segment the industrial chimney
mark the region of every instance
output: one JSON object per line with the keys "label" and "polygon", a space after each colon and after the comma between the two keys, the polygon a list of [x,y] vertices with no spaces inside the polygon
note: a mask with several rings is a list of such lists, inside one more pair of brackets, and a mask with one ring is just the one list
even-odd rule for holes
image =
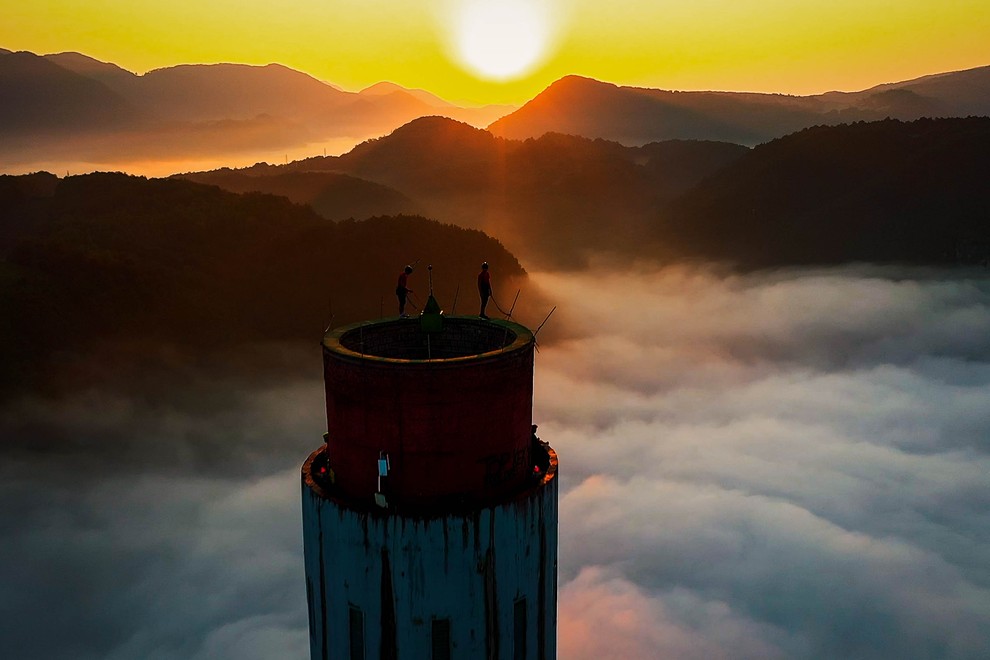
{"label": "industrial chimney", "polygon": [[328,429],[325,444],[311,454],[302,467],[302,502],[311,658],[342,660],[399,659],[553,659],[556,653],[557,461],[555,451],[538,439],[532,422],[534,335],[519,323],[457,316],[422,320],[394,319],[357,324],[329,331],[322,341]]}

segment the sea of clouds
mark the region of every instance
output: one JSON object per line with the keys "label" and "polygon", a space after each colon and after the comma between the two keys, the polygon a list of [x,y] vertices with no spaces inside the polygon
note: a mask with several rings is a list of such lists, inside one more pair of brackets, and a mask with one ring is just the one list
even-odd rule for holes
{"label": "sea of clouds", "polygon": [[[541,436],[557,449],[561,462],[558,644],[561,658],[978,658],[990,650],[990,274],[855,267],[736,275],[703,266],[665,268],[643,264],[575,273],[536,273],[533,284],[559,307],[540,336],[534,415]],[[0,656],[14,658],[303,658],[308,654],[297,469],[325,429],[318,349],[312,349],[315,372],[295,380],[251,383],[193,379],[169,397],[87,391],[56,401],[27,396],[0,409],[0,498]]]}
{"label": "sea of clouds", "polygon": [[558,448],[562,460],[560,643],[561,657],[761,658],[766,657],[980,657],[990,649],[990,285],[986,276],[963,279],[937,273],[852,268],[725,277],[703,269],[646,269],[579,277],[545,274],[538,281],[566,302],[559,320],[572,336],[540,353],[536,393],[542,434]]}

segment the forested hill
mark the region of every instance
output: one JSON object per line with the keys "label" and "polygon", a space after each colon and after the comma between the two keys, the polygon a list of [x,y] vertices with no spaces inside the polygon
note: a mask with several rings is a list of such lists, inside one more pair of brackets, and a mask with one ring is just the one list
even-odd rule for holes
{"label": "forested hill", "polygon": [[[581,268],[587,256],[611,250],[618,258],[718,259],[746,267],[842,263],[852,261],[945,264],[981,263],[989,256],[990,118],[956,119],[891,120],[809,128],[751,149],[725,143],[672,141],[632,148],[611,142],[554,134],[521,142],[493,137],[485,132],[442,118],[423,118],[339,157],[317,158],[278,167],[258,166],[245,171],[194,175],[221,186],[251,185],[268,192],[307,193],[296,198],[341,212],[366,189],[386,190],[381,203],[409,204],[440,220],[483,229],[541,268]],[[330,190],[337,207],[328,206],[321,195]]]}
{"label": "forested hill", "polygon": [[[361,219],[381,215],[419,214],[422,210],[406,195],[386,186],[338,172],[300,172],[283,170],[269,166],[273,174],[249,174],[244,171],[227,168],[206,172],[183,174],[174,177],[217,186],[229,191],[241,193],[262,192],[286,197],[296,203],[309,205],[321,216],[330,220]],[[264,168],[255,165],[255,171]]]}
{"label": "forested hill", "polygon": [[516,254],[538,267],[580,267],[591,254],[607,250],[637,254],[649,249],[644,243],[660,204],[681,193],[749,150],[736,144],[696,141],[672,141],[633,148],[606,141],[556,134],[525,141],[505,140],[470,126],[441,117],[427,117],[410,122],[384,138],[367,142],[340,157],[317,157],[280,166],[260,165],[245,169],[180,175],[233,190],[255,190],[280,194],[311,205],[328,218],[337,219],[374,207],[367,192],[374,190],[378,204],[406,212],[420,212],[443,221],[482,230],[502,240]]}
{"label": "forested hill", "polygon": [[265,194],[236,194],[182,180],[150,180],[118,174],[95,174],[61,179],[44,174],[0,179],[0,338],[5,348],[0,385],[8,391],[33,379],[65,379],[68,365],[107,345],[149,347],[152,353],[166,345],[186,354],[201,356],[249,342],[299,340],[316,343],[328,321],[331,298],[335,324],[395,314],[394,286],[397,274],[407,262],[423,259],[410,284],[422,296],[427,290],[425,264],[433,263],[437,295],[449,310],[456,287],[461,286],[463,312],[480,261],[488,260],[504,286],[525,274],[517,260],[497,241],[484,234],[416,217],[401,216],[335,223],[283,198]]}
{"label": "forested hill", "polygon": [[808,129],[757,147],[671,204],[661,215],[656,234],[672,255],[725,260],[747,267],[805,264],[830,264],[854,261],[926,264],[982,264],[990,255],[990,117],[907,121],[892,120]]}

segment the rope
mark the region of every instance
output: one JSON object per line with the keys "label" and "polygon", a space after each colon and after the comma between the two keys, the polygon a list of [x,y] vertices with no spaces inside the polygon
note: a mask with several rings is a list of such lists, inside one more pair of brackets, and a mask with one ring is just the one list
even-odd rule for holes
{"label": "rope", "polygon": [[511,314],[504,311],[500,306],[495,298],[493,289],[490,294],[491,301],[495,305],[499,312],[506,315],[508,318]]}

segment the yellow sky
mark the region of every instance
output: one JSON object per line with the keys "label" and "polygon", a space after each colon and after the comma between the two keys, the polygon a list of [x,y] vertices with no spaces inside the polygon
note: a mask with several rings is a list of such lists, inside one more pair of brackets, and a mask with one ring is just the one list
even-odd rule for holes
{"label": "yellow sky", "polygon": [[536,6],[547,16],[544,55],[523,77],[498,83],[482,79],[461,62],[457,49],[457,11],[468,3],[482,4],[493,0],[294,0],[0,0],[0,48],[46,53],[75,50],[138,72],[176,64],[203,62],[281,63],[355,91],[382,79],[429,90],[453,101],[523,103],[560,76],[575,73],[617,83],[664,88],[741,90],[807,94],[835,89],[852,90],[922,75],[990,64],[990,3],[986,0],[835,0],[810,2],[798,0],[515,0]]}

